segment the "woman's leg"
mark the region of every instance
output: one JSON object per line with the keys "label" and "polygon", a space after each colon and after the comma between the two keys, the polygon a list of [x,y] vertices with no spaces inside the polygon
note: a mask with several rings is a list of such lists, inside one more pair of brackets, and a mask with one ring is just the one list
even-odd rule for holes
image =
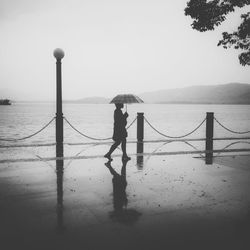
{"label": "woman's leg", "polygon": [[126,149],[126,138],[122,140],[121,145],[122,150],[123,154],[123,158],[125,156],[127,156]]}
{"label": "woman's leg", "polygon": [[115,142],[111,147],[108,153],[104,155],[104,157],[109,158],[110,158],[110,157],[114,150],[118,147],[121,142],[122,141],[115,141]]}
{"label": "woman's leg", "polygon": [[126,138],[122,140],[121,145],[122,150],[123,154],[122,158],[125,160],[129,160],[132,158],[128,157],[128,156],[126,152]]}
{"label": "woman's leg", "polygon": [[126,138],[122,140],[122,151],[123,155],[122,153],[122,159],[127,161],[131,159],[132,158],[128,157],[126,147],[127,142]]}

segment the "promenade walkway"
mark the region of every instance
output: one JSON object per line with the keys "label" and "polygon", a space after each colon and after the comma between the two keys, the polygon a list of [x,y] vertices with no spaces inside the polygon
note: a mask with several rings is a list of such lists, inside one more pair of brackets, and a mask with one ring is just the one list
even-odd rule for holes
{"label": "promenade walkway", "polygon": [[[19,162],[0,163],[0,221],[1,249],[13,249],[244,249],[249,242],[250,198],[249,194],[250,182],[250,154],[244,153],[240,155],[221,155],[215,158],[212,165],[206,165],[200,155],[145,155],[143,159],[133,156],[126,166],[126,177],[127,185],[124,192],[118,198],[112,182],[113,176],[104,158],[70,160],[64,161],[64,171],[56,171],[55,161]],[[110,163],[114,171],[121,175],[122,161],[118,156]],[[84,152],[90,154],[100,154],[106,145]],[[18,148],[16,152],[12,150],[13,158],[22,151]],[[127,151],[132,152],[135,146],[131,144]],[[122,207],[122,211],[117,212],[117,205]],[[44,149],[44,155],[52,151]],[[124,196],[128,200],[124,203]]]}

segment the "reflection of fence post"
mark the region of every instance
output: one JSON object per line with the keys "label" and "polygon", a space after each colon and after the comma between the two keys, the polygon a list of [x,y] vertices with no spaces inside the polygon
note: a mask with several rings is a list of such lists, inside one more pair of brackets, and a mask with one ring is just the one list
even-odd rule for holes
{"label": "reflection of fence post", "polygon": [[[144,113],[137,113],[137,154],[139,153],[143,153],[143,149],[144,129]],[[142,169],[143,165],[143,155],[139,156],[137,156],[137,165],[138,169]]]}
{"label": "reflection of fence post", "polygon": [[[137,156],[137,167],[139,170],[143,168],[143,155],[138,155]],[[137,155],[138,154],[138,153],[141,154],[143,153],[143,149],[144,147],[143,142],[137,142]]]}
{"label": "reflection of fence post", "polygon": [[206,152],[205,161],[206,159],[206,164],[212,164],[213,160],[213,140],[214,122],[214,113],[212,112],[207,112],[206,119],[206,149],[205,147]]}

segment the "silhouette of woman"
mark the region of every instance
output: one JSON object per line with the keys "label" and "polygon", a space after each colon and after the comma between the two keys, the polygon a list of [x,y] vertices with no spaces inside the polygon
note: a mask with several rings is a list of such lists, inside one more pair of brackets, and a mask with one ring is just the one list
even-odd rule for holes
{"label": "silhouette of woman", "polygon": [[132,158],[128,157],[128,156],[126,152],[126,141],[127,133],[126,129],[128,113],[126,112],[123,114],[121,109],[125,106],[121,103],[117,103],[116,105],[115,103],[116,108],[114,112],[114,126],[113,135],[112,139],[114,140],[114,144],[111,147],[108,153],[103,156],[107,158],[107,159],[111,161],[112,160],[111,155],[116,148],[121,144],[122,152],[123,152],[122,159],[123,160],[129,160]]}

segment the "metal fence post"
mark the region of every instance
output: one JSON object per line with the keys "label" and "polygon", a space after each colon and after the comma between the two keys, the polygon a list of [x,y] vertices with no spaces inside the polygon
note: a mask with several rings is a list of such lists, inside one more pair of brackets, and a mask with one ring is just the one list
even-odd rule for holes
{"label": "metal fence post", "polygon": [[206,146],[205,150],[206,150],[205,158],[206,164],[210,165],[211,164],[213,163],[213,141],[214,123],[214,113],[212,112],[207,112],[206,115]]}
{"label": "metal fence post", "polygon": [[144,113],[137,113],[137,142],[143,142],[144,136]]}
{"label": "metal fence post", "polygon": [[[143,152],[144,143],[143,145],[144,134],[144,113],[137,113],[137,154],[142,154]],[[142,169],[143,167],[143,155],[137,155],[137,165],[138,169]]]}

